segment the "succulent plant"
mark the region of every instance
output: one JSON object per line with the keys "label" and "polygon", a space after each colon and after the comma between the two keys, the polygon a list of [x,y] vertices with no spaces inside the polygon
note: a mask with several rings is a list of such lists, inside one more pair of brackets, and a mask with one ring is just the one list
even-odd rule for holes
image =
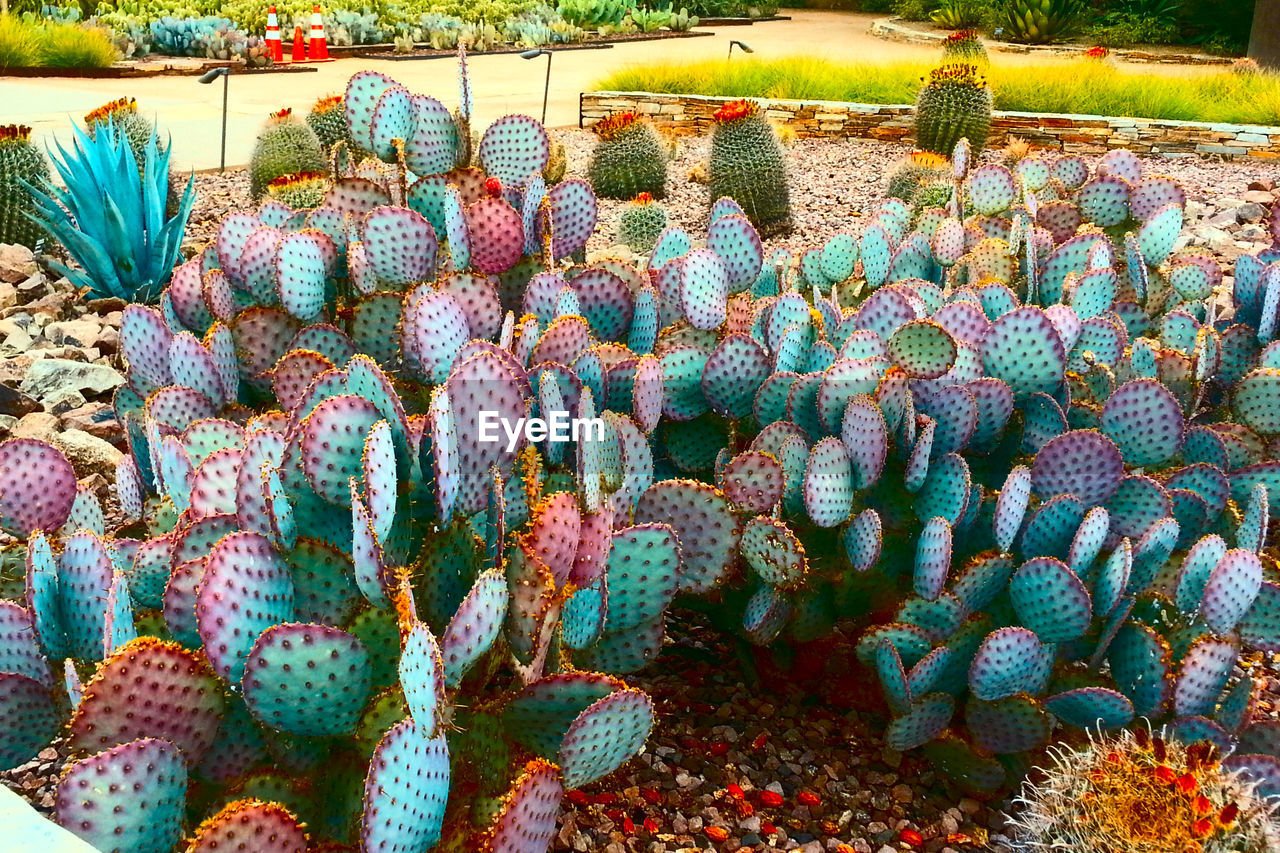
{"label": "succulent plant", "polygon": [[[947,157],[928,151],[915,151],[896,164],[890,172],[886,195],[892,198],[897,198],[919,209],[944,206],[950,197],[952,189],[951,164]],[[931,188],[940,185],[944,189],[940,202]],[[916,203],[919,196],[922,203]]]}
{"label": "succulent plant", "polygon": [[790,198],[783,152],[773,128],[755,103],[747,100],[729,102],[716,111],[708,173],[711,199],[729,198],[738,204],[758,231],[765,236],[788,233],[791,227]]}
{"label": "succulent plant", "polygon": [[31,220],[28,215],[36,210],[28,187],[49,180],[48,166],[43,155],[30,140],[31,129],[25,126],[9,125],[0,128],[0,198],[4,199],[0,207],[0,243],[16,243],[32,248],[46,233],[45,229]]}
{"label": "succulent plant", "polygon": [[988,55],[977,30],[973,29],[961,29],[948,34],[942,41],[943,47],[942,60],[944,64],[951,63],[964,63],[976,65],[982,65],[988,62]]}
{"label": "succulent plant", "polygon": [[328,152],[340,141],[349,141],[342,95],[333,95],[320,98],[313,104],[306,117],[306,122],[315,133],[323,151]]}
{"label": "succulent plant", "polygon": [[327,172],[302,172],[294,174],[282,175],[267,184],[267,197],[296,210],[313,209],[321,205],[331,184]]}
{"label": "succulent plant", "polygon": [[1032,44],[1042,44],[1061,40],[1077,32],[1083,25],[1084,8],[1078,0],[1011,0],[1003,9],[1002,25],[1005,36],[1012,40]]}
{"label": "succulent plant", "polygon": [[641,193],[624,207],[618,221],[618,240],[634,251],[640,253],[646,253],[653,248],[667,224],[666,211],[647,193]]}
{"label": "succulent plant", "polygon": [[128,139],[109,121],[95,126],[94,135],[74,127],[74,148],[69,152],[60,146],[61,161],[56,164],[66,187],[56,187],[47,181],[27,183],[35,210],[32,220],[58,238],[78,264],[76,269],[51,260],[53,268],[95,297],[113,296],[147,302],[155,300],[169,280],[171,269],[180,253],[182,237],[194,200],[194,184],[190,178],[173,214],[166,220],[166,201],[169,195],[169,149],[161,151],[153,130],[141,160],[136,159]]}
{"label": "succulent plant", "polygon": [[1168,849],[1194,848],[1210,853],[1248,849],[1266,849],[1280,834],[1274,803],[1238,770],[1233,770],[1222,759],[1219,748],[1208,740],[1183,743],[1166,730],[1150,734],[1144,727],[1114,735],[1093,736],[1083,749],[1059,749],[1038,784],[1026,787],[1018,801],[1021,808],[1011,822],[1015,851],[1037,851],[1066,848],[1085,850],[1138,849],[1145,845],[1160,845]]}
{"label": "succulent plant", "polygon": [[591,127],[599,138],[587,172],[593,189],[600,197],[629,200],[644,192],[657,199],[664,199],[668,158],[651,122],[634,112],[628,111],[611,115]]}
{"label": "succulent plant", "polygon": [[256,200],[262,198],[270,182],[282,176],[306,172],[319,172],[325,170],[326,164],[318,137],[309,125],[297,119],[290,109],[283,109],[271,115],[258,135],[249,163],[251,196]]}
{"label": "succulent plant", "polygon": [[975,153],[980,153],[985,146],[990,127],[992,106],[992,94],[985,78],[979,74],[976,66],[968,64],[952,64],[942,66],[930,72],[918,93],[915,106],[915,118],[917,145],[922,149],[944,155],[949,155],[961,138],[968,139]]}

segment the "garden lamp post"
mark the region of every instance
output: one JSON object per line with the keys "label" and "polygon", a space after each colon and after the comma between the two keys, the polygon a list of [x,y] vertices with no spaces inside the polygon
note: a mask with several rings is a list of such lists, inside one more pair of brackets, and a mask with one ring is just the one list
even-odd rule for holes
{"label": "garden lamp post", "polygon": [[546,79],[544,87],[544,95],[541,120],[544,127],[546,123],[547,102],[548,104],[552,51],[544,48],[538,48],[524,51],[519,54],[522,59],[531,60],[536,59],[543,55],[547,55],[547,64]]}
{"label": "garden lamp post", "polygon": [[210,84],[220,77],[223,78],[224,84],[222,118],[220,160],[220,172],[225,172],[226,133],[227,128],[228,92],[231,65],[211,69],[200,76],[197,81],[202,84]]}
{"label": "garden lamp post", "polygon": [[732,57],[734,47],[737,46],[741,52],[748,54],[754,53],[754,50],[744,42],[737,40],[731,40],[729,45],[728,58],[731,59]]}

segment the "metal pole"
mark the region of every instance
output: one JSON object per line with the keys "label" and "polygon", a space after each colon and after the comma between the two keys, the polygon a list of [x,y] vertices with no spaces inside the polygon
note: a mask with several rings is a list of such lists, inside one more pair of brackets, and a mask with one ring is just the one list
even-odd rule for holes
{"label": "metal pole", "polygon": [[549,89],[551,69],[552,51],[547,51],[548,62],[547,66],[546,77],[544,88],[544,97],[541,122],[545,127],[546,123],[547,106],[549,95]]}
{"label": "metal pole", "polygon": [[220,155],[220,173],[225,173],[225,160],[227,129],[228,97],[229,83],[229,78],[231,74],[231,66],[227,66],[226,73],[223,75],[224,79],[224,97],[222,119],[221,148]]}

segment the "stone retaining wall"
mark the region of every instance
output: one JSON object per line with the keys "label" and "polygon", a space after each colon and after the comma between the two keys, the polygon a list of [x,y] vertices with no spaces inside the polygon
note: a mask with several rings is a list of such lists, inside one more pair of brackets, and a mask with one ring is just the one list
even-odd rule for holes
{"label": "stone retaining wall", "polygon": [[[1128,62],[1189,65],[1229,65],[1233,62],[1232,58],[1196,52],[1159,52],[1145,51],[1133,48],[1110,48],[1110,55]],[[874,20],[869,30],[872,35],[886,40],[922,44],[930,44],[940,47],[944,39],[950,34],[946,31],[922,29],[904,21],[899,17],[888,17]],[[1025,54],[1034,53],[1046,53],[1065,56],[1081,56],[1089,49],[1089,45],[1066,44],[1030,45],[983,38],[982,42],[988,51]]]}
{"label": "stone retaining wall", "polygon": [[[994,115],[989,146],[1002,146],[1009,137],[1021,138],[1038,147],[1073,153],[1101,153],[1112,148],[1127,148],[1139,153],[1173,157],[1203,155],[1231,157],[1280,158],[1280,127],[1095,116],[997,111]],[[849,137],[913,143],[914,124],[911,105],[882,105],[841,102],[757,99],[771,120],[791,127],[802,137]],[[613,113],[634,110],[649,115],[658,127],[674,134],[704,133],[711,125],[714,111],[732,98],[638,92],[593,91],[580,94],[580,126],[586,127]]]}

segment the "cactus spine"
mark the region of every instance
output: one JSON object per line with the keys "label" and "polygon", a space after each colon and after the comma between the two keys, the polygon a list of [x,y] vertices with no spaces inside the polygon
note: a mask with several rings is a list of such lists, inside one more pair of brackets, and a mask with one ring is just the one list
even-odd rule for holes
{"label": "cactus spine", "polygon": [[44,157],[30,140],[30,127],[11,125],[0,128],[0,243],[16,243],[31,247],[46,233],[43,229],[27,218],[26,212],[34,210],[27,190],[22,182],[35,184],[49,179],[49,170]]}
{"label": "cactus spine", "polygon": [[618,237],[620,241],[637,253],[648,253],[654,246],[658,237],[667,224],[667,215],[662,206],[654,201],[648,193],[641,193],[624,207],[619,220]]}
{"label": "cactus spine", "polygon": [[968,138],[975,155],[985,147],[991,124],[992,96],[988,83],[975,66],[966,64],[951,64],[934,69],[926,79],[917,96],[916,107],[916,123],[917,145],[922,149],[948,156],[961,138]]}
{"label": "cactus spine", "polygon": [[592,127],[601,140],[594,152],[589,168],[589,180],[597,195],[617,199],[631,199],[644,192],[655,198],[665,198],[667,158],[652,124],[630,111],[609,116]]}
{"label": "cactus spine", "polygon": [[746,100],[737,100],[724,105],[714,115],[716,122],[713,130],[709,172],[710,199],[730,197],[739,204],[763,237],[790,232],[791,216],[786,172],[781,145],[774,130],[756,104]]}
{"label": "cactus spine", "polygon": [[318,207],[323,201],[330,184],[327,174],[322,172],[301,172],[282,176],[271,181],[267,186],[267,196],[295,209],[309,209]]}
{"label": "cactus spine", "polygon": [[251,193],[254,199],[260,199],[271,181],[281,176],[303,172],[322,171],[326,165],[316,133],[306,124],[294,117],[291,110],[286,109],[272,114],[256,142],[250,163]]}

